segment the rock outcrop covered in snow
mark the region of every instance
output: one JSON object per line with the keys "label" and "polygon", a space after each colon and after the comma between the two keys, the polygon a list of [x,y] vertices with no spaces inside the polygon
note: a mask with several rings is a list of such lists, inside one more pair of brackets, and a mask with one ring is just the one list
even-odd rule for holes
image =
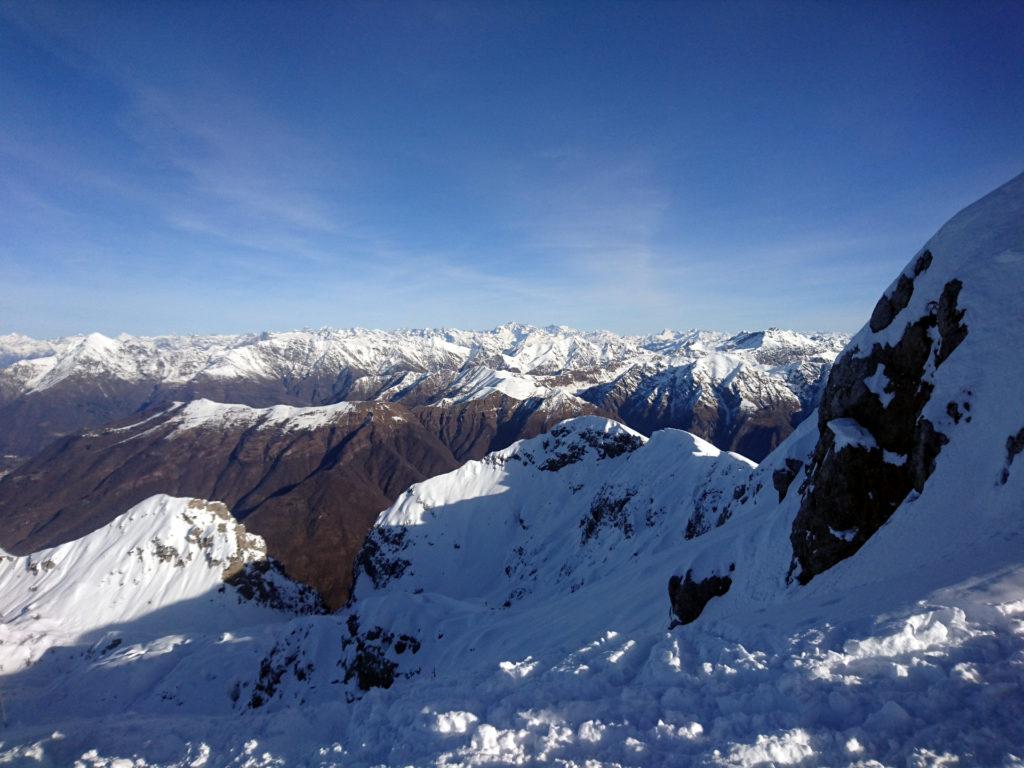
{"label": "rock outcrop covered in snow", "polygon": [[[935,235],[880,299],[867,326],[854,337],[831,371],[818,413],[819,439],[800,484],[801,505],[792,530],[793,575],[802,584],[858,550],[903,503],[921,495],[949,441],[985,441],[978,451],[1010,452],[1014,438],[998,432],[987,436],[976,420],[978,408],[996,411],[987,420],[990,425],[1013,418],[1015,399],[995,400],[1001,381],[1015,379],[1020,356],[1013,353],[1000,362],[988,359],[1016,349],[1022,315],[1019,293],[1024,281],[1024,182],[1019,178],[958,214]],[[988,486],[993,478],[964,473],[962,484]],[[857,430],[863,437],[848,439],[850,429]],[[964,472],[952,466],[946,472]]]}

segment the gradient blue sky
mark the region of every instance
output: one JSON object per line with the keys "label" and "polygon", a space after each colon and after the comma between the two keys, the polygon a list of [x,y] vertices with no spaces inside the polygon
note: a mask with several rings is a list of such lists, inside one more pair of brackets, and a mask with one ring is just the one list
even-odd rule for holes
{"label": "gradient blue sky", "polygon": [[958,209],[1024,169],[1024,5],[1017,3],[390,3],[386,4],[175,2],[54,4],[8,0],[0,7],[0,330],[47,336],[94,330],[106,333],[227,332],[329,325],[490,327],[508,320],[644,333],[667,327],[853,329],[862,325],[878,295],[930,234]]}

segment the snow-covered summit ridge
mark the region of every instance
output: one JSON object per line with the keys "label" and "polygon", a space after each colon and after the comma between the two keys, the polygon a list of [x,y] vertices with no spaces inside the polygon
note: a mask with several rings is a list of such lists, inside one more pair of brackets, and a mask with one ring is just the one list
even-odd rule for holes
{"label": "snow-covered summit ridge", "polygon": [[356,404],[345,402],[321,406],[304,407],[280,405],[265,408],[256,408],[239,404],[223,404],[203,398],[185,403],[175,403],[172,407],[175,412],[173,418],[179,430],[203,428],[252,427],[257,429],[314,430],[331,423],[357,409]]}
{"label": "snow-covered summit ridge", "polygon": [[[679,544],[726,522],[737,486],[743,486],[755,466],[749,460],[720,450],[689,433],[668,429],[648,439],[610,420],[584,416],[564,422],[544,436],[522,441],[452,472],[414,485],[381,515],[359,559],[345,663],[351,680],[359,687],[385,684],[425,667],[455,673],[470,652],[475,663],[485,664],[536,654],[540,632],[544,647],[569,646],[610,629],[625,631],[664,622],[665,606],[654,596],[663,595]],[[415,638],[420,646],[414,659],[393,644],[402,637]],[[494,644],[464,630],[468,621],[502,642]]]}
{"label": "snow-covered summit ridge", "polygon": [[318,599],[307,589],[291,582],[268,560],[264,540],[246,530],[221,502],[156,495],[138,504],[107,525],[79,539],[23,557],[0,553],[0,619],[10,632],[54,630],[70,640],[101,628],[127,624],[183,604],[189,608],[170,623],[175,632],[205,626],[210,622],[222,623],[227,618],[252,620],[272,608],[305,611],[317,609]]}

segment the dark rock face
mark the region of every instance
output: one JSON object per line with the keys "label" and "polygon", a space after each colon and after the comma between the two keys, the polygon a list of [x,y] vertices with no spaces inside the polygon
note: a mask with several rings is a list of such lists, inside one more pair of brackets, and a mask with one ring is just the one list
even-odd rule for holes
{"label": "dark rock face", "polygon": [[399,554],[407,548],[406,529],[389,526],[375,526],[368,536],[357,558],[355,565],[357,572],[365,573],[376,589],[381,589],[393,580],[401,578],[411,563]]}
{"label": "dark rock face", "polygon": [[585,544],[596,536],[598,532],[604,528],[614,528],[620,530],[624,538],[631,538],[634,532],[628,517],[624,513],[625,508],[636,494],[636,489],[632,488],[617,492],[607,486],[602,486],[595,497],[588,514],[579,524],[581,531],[581,544]]}
{"label": "dark rock face", "polygon": [[772,477],[773,486],[779,494],[779,500],[780,504],[784,500],[793,481],[796,477],[799,470],[803,468],[803,462],[797,459],[790,458],[785,459],[785,466],[775,471]]}
{"label": "dark rock face", "polygon": [[246,564],[223,577],[224,582],[235,590],[242,599],[278,610],[303,614],[320,614],[328,612],[328,608],[322,597],[313,589],[304,585],[299,585],[299,592],[297,596],[283,594],[278,585],[282,581],[287,578],[283,568],[276,560],[266,559]]}
{"label": "dark rock face", "polygon": [[551,440],[544,443],[545,450],[560,451],[546,460],[538,466],[541,471],[557,472],[565,467],[580,462],[587,454],[589,449],[595,450],[599,459],[613,458],[638,449],[643,443],[639,437],[626,433],[607,434],[591,430],[586,430],[576,433],[565,427],[557,427],[550,431]]}
{"label": "dark rock face", "polygon": [[344,671],[344,682],[348,683],[354,680],[361,691],[368,691],[372,688],[389,688],[398,677],[411,677],[419,671],[414,670],[401,674],[397,673],[398,663],[394,657],[408,653],[413,656],[421,649],[421,642],[416,638],[406,634],[397,635],[378,626],[364,632],[360,631],[358,617],[350,615],[348,622],[349,637],[342,639],[342,648],[346,656],[342,663]]}
{"label": "dark rock face", "polygon": [[314,663],[304,660],[301,650],[302,641],[308,636],[309,631],[308,627],[303,630],[293,630],[291,637],[287,638],[287,642],[276,644],[261,662],[258,677],[253,687],[253,692],[247,704],[249,709],[258,709],[274,697],[286,676],[301,681],[306,679],[314,672]]}
{"label": "dark rock face", "polygon": [[699,617],[710,600],[725,595],[731,586],[732,580],[730,576],[711,575],[701,581],[695,581],[692,577],[692,570],[688,570],[684,578],[674,575],[670,578],[668,587],[671,609],[676,618],[674,625],[683,625],[691,623]]}
{"label": "dark rock face", "polygon": [[[819,411],[819,438],[806,478],[800,489],[802,500],[791,534],[794,556],[790,576],[803,583],[855,552],[891,515],[913,489],[921,493],[947,437],[921,414],[933,391],[925,371],[940,366],[969,333],[956,300],[962,287],[959,280],[951,280],[928,306],[924,315],[908,323],[900,339],[892,345],[877,343],[862,357],[846,352],[832,368]],[[892,293],[879,302],[870,327],[876,332],[886,329],[907,304],[914,290],[914,279],[930,266],[931,254],[926,251],[913,266],[913,277],[903,275]],[[873,439],[873,444],[838,445],[830,423],[840,419],[864,429]],[[869,388],[866,380],[877,375],[884,371],[885,387],[881,395]],[[785,495],[779,485],[792,482],[780,477],[777,481],[781,500]]]}
{"label": "dark rock face", "polygon": [[918,258],[915,262],[912,276],[902,274],[898,279],[894,290],[880,299],[873,310],[869,323],[872,332],[877,333],[889,326],[897,314],[909,304],[914,288],[914,279],[927,269],[932,261],[932,254],[926,250]]}
{"label": "dark rock face", "polygon": [[1024,451],[1024,427],[1021,430],[1007,438],[1006,445],[1006,462],[1000,477],[1000,484],[1004,485],[1008,482],[1010,470],[1015,458]]}

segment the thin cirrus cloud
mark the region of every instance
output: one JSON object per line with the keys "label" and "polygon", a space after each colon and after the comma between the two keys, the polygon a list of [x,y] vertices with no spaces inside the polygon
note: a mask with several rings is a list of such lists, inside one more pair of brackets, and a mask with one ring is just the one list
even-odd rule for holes
{"label": "thin cirrus cloud", "polygon": [[[959,207],[1016,172],[1024,156],[1003,138],[1022,112],[1005,93],[977,91],[988,67],[1007,67],[1008,41],[988,27],[984,61],[962,55],[956,72],[936,45],[942,29],[973,24],[952,7],[935,10],[935,30],[914,25],[914,8],[891,9],[890,26],[909,40],[905,51],[878,40],[845,9],[805,5],[798,24],[821,35],[791,35],[793,21],[762,16],[758,29],[737,30],[738,9],[705,8],[697,25],[692,7],[652,6],[646,15],[597,2],[583,19],[559,7],[481,10],[452,4],[409,4],[398,10],[354,4],[314,14],[312,7],[80,5],[16,2],[0,5],[2,96],[12,108],[0,111],[0,257],[11,280],[0,288],[0,330],[55,335],[94,329],[109,333],[212,332],[328,325],[485,327],[509,320],[642,332],[668,327],[856,329],[877,295],[933,229]],[[986,120],[971,124],[940,106],[967,87]]]}

